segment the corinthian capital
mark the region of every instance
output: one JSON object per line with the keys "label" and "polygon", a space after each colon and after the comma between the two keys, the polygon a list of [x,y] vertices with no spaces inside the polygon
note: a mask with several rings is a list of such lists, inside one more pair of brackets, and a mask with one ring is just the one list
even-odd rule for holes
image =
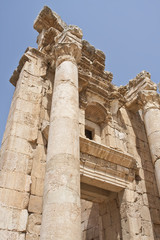
{"label": "corinthian capital", "polygon": [[160,109],[160,96],[156,91],[152,90],[141,90],[138,94],[138,103],[142,106],[140,107],[144,110],[147,110],[152,108],[156,108]]}
{"label": "corinthian capital", "polygon": [[65,27],[64,31],[55,38],[55,44],[52,48],[51,55],[54,59],[56,63],[56,67],[57,66],[64,61],[71,61],[75,63],[77,63],[79,62],[81,58],[82,40],[81,41],[82,35],[82,30],[75,26],[70,26],[66,28]]}
{"label": "corinthian capital", "polygon": [[70,42],[72,43],[60,43],[55,46],[54,45],[53,53],[56,63],[57,66],[63,62],[64,61],[72,61],[74,63],[78,63],[80,61],[81,55],[81,49],[79,45],[79,44],[74,43]]}

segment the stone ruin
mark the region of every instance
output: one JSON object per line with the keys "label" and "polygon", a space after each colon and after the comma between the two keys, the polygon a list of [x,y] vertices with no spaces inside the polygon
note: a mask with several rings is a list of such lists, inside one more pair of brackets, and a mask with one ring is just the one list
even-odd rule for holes
{"label": "stone ruin", "polygon": [[34,28],[40,33],[37,39],[38,49],[29,47],[22,57],[9,82],[16,86],[1,147],[0,163],[0,240],[123,240],[160,240],[160,234],[160,99],[156,85],[151,80],[150,74],[144,70],[125,86],[115,87],[111,82],[113,76],[111,72],[105,71],[105,56],[103,52],[96,49],[85,40],[82,40],[82,31],[76,26],[69,26],[63,22],[59,16],[48,8],[44,7],[34,23]]}

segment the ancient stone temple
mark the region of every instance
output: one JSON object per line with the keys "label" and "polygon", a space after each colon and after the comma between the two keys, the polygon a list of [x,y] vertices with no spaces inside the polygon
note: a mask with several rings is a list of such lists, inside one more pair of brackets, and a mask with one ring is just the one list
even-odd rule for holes
{"label": "ancient stone temple", "polygon": [[69,26],[54,12],[45,6],[34,23],[34,27],[39,33],[37,41],[38,49],[28,48],[22,57],[9,82],[16,86],[1,147],[0,162],[0,240],[121,240],[160,240],[160,102],[160,97],[149,73],[144,70],[125,86],[117,87],[111,83],[113,76],[111,72],[105,71],[105,56],[103,52],[96,49],[85,40],[82,40],[82,31],[76,26]]}

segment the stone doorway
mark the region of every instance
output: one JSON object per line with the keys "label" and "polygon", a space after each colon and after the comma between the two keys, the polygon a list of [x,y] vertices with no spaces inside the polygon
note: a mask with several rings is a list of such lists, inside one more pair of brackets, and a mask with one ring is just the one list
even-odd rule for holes
{"label": "stone doorway", "polygon": [[[101,189],[97,188],[97,192],[96,193],[96,189],[93,195],[93,191],[86,191],[87,186],[85,186],[81,185],[81,228],[82,240],[122,240],[121,221],[119,204],[118,195],[117,193],[107,191],[108,195],[104,196],[103,194],[106,193]],[[91,190],[93,190],[92,188],[91,186]],[[94,199],[93,197],[94,194]]]}

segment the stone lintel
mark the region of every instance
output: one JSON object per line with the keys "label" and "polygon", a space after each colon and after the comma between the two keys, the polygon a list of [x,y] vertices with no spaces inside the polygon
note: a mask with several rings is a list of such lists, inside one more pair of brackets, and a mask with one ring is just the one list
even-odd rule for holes
{"label": "stone lintel", "polygon": [[48,28],[52,27],[56,29],[61,32],[67,27],[67,24],[61,19],[59,15],[50,9],[49,7],[45,6],[44,7],[39,14],[34,23],[34,29],[41,33],[43,29],[50,29]]}
{"label": "stone lintel", "polygon": [[100,188],[94,186],[81,182],[81,198],[89,201],[101,203],[102,202],[110,197],[111,193],[110,191]]}
{"label": "stone lintel", "polygon": [[129,183],[129,181],[122,179],[119,177],[114,176],[110,174],[101,172],[99,171],[95,171],[94,169],[84,168],[81,165],[80,167],[80,171],[81,183],[83,183],[99,188],[107,190],[107,191],[118,192],[126,188]]}

